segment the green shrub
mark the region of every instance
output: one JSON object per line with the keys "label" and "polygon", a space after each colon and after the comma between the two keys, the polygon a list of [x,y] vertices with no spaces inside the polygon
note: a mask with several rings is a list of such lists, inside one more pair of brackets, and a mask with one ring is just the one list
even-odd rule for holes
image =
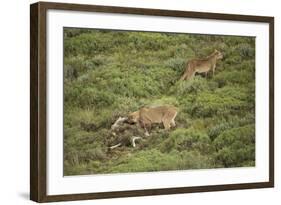
{"label": "green shrub", "polygon": [[202,91],[208,90],[210,88],[207,81],[203,78],[199,76],[195,76],[194,79],[187,81],[180,81],[176,82],[176,84],[170,88],[170,93],[177,94],[175,95],[181,96],[193,94],[196,94]]}
{"label": "green shrub", "polygon": [[90,29],[86,29],[72,28],[65,28],[64,31],[64,37],[65,39],[69,38],[76,37],[81,34],[86,33],[92,32],[91,31]]}
{"label": "green shrub", "polygon": [[211,152],[212,147],[210,146],[211,142],[209,137],[206,133],[198,131],[191,129],[183,129],[179,128],[174,131],[171,134],[162,144],[161,147],[162,152],[169,152],[175,149],[179,151],[182,151],[187,150],[185,151],[195,150],[203,154]]}
{"label": "green shrub", "polygon": [[223,132],[215,139],[214,144],[217,150],[216,159],[222,163],[223,163],[225,167],[234,167],[243,166],[243,163],[250,161],[254,162],[255,158],[255,125],[246,125],[246,126],[235,128],[230,129]]}
{"label": "green shrub", "polygon": [[222,87],[227,85],[240,84],[238,85],[247,84],[253,82],[255,77],[254,74],[254,63],[252,62],[243,62],[243,63],[233,66],[225,67],[223,68],[223,72],[220,72],[216,74],[215,75],[213,78],[214,81],[218,83],[219,87]]}
{"label": "green shrub", "polygon": [[215,90],[215,92],[202,92],[198,94],[196,100],[192,106],[191,115],[198,117],[211,117],[215,115],[222,116],[226,116],[230,114],[232,115],[239,113],[244,110],[253,109],[255,105],[248,102],[248,98],[249,98],[247,89],[244,89],[240,87],[232,87],[228,86]]}
{"label": "green shrub", "polygon": [[246,44],[238,44],[240,45],[236,47],[238,48],[236,48],[242,57],[249,58],[253,58],[255,55],[255,49],[254,47],[250,45],[245,43]]}
{"label": "green shrub", "polygon": [[118,161],[116,166],[112,166],[109,170],[104,171],[110,173],[131,172],[138,172],[159,171],[164,171],[177,169],[181,170],[206,168],[212,166],[212,162],[206,157],[195,151],[186,152],[188,151],[181,152],[175,151],[168,154],[165,154],[155,149],[152,149],[148,151],[140,151],[132,156],[128,156],[126,160]]}
{"label": "green shrub", "polygon": [[182,71],[184,71],[186,63],[186,59],[180,58],[171,58],[166,61],[164,63],[165,66],[174,70],[177,71],[178,74],[182,73]]}
{"label": "green shrub", "polygon": [[255,117],[253,113],[249,112],[248,112],[241,116],[236,116],[238,115],[231,116],[227,116],[227,118],[224,118],[212,119],[212,123],[211,126],[208,127],[208,133],[209,137],[213,140],[223,132],[230,129],[247,125],[252,124],[255,122]]}

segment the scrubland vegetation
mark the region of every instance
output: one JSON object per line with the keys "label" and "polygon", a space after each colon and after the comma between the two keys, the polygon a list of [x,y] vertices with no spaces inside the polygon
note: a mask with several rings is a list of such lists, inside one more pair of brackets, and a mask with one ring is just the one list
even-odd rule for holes
{"label": "scrubland vegetation", "polygon": [[[255,166],[255,39],[250,37],[222,36],[135,32],[96,30],[65,28],[64,33],[64,175],[158,171]],[[133,135],[141,135],[143,131],[139,129],[128,129],[120,135],[113,136],[110,127],[119,116],[123,116],[144,106],[173,105],[180,109],[176,118],[177,127],[169,131],[165,131],[161,126],[154,126],[149,137],[139,140],[135,149],[131,146],[129,138]],[[224,59],[218,62],[216,71],[213,77],[210,72],[207,77],[197,74],[193,80],[185,81],[178,81],[185,68],[186,63],[189,59],[205,57],[215,49],[220,50],[224,55]],[[123,146],[109,151],[108,147],[120,141],[124,142]]]}

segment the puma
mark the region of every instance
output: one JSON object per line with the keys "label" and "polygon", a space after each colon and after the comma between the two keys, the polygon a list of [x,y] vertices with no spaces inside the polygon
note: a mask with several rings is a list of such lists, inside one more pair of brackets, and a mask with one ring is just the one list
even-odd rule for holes
{"label": "puma", "polygon": [[149,136],[148,130],[152,129],[151,128],[151,125],[155,123],[158,124],[163,124],[166,131],[167,130],[171,128],[169,127],[173,127],[176,126],[175,119],[177,115],[177,108],[173,106],[166,105],[166,106],[146,107],[144,107],[137,111],[130,113],[128,116],[127,122],[130,123],[136,123],[140,125],[145,131],[145,136]]}
{"label": "puma", "polygon": [[187,66],[184,73],[181,77],[180,80],[185,80],[192,79],[196,73],[205,73],[206,76],[211,69],[214,76],[217,60],[223,59],[223,56],[221,52],[217,50],[215,50],[212,54],[207,57],[203,59],[193,59],[189,61],[188,60]]}

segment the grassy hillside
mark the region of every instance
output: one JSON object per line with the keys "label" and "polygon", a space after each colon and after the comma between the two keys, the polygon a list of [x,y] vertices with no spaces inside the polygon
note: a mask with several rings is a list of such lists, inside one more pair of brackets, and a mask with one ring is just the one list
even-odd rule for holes
{"label": "grassy hillside", "polygon": [[[250,37],[221,36],[155,33],[147,32],[133,32],[74,29],[66,28],[64,32],[64,174],[67,175],[172,170],[251,166],[255,166],[255,45],[255,39]],[[109,126],[120,116],[125,116],[143,106],[161,105],[175,105],[180,110],[176,119],[177,127],[167,132],[160,126],[154,126],[150,136],[137,142],[136,148],[131,147],[129,138],[137,131],[128,129],[121,135],[113,136]],[[216,73],[207,77],[198,75],[191,81],[178,81],[185,68],[187,60],[196,57],[204,57],[210,54],[215,48],[224,53],[224,59],[218,62]],[[120,141],[125,145],[109,151],[108,147]],[[137,130],[138,135],[142,135],[142,130]]]}

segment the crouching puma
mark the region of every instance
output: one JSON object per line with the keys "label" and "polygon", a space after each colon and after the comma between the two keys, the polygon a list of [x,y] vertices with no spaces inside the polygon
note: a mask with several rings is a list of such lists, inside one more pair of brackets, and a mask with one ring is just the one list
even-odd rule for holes
{"label": "crouching puma", "polygon": [[144,107],[137,111],[130,113],[128,116],[127,122],[130,123],[136,123],[140,125],[145,131],[145,136],[149,136],[148,130],[152,129],[151,128],[151,125],[155,123],[159,124],[163,124],[166,131],[167,130],[171,128],[169,127],[173,127],[176,126],[175,119],[177,115],[177,108],[173,106],[167,105],[163,106],[149,107]]}

